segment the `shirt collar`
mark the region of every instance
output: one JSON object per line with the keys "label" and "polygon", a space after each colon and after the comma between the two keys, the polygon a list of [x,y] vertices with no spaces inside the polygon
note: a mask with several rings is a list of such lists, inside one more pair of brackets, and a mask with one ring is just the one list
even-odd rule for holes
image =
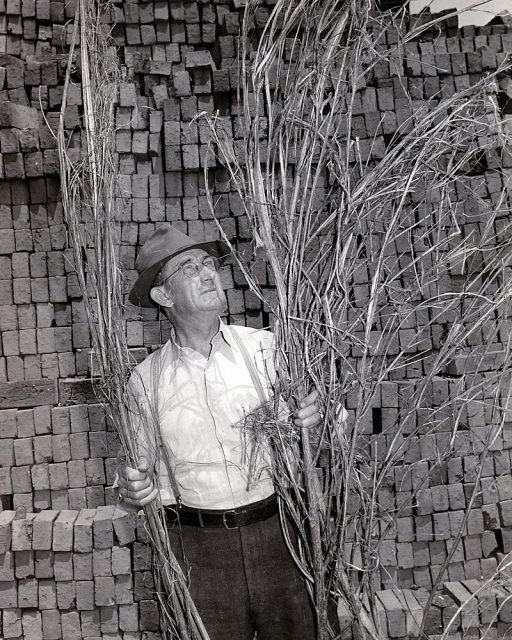
{"label": "shirt collar", "polygon": [[[233,336],[232,331],[228,325],[219,316],[219,328],[212,340],[212,354],[214,349],[218,349],[224,347],[229,347],[234,351],[238,352],[239,348],[237,343]],[[176,341],[174,328],[172,326],[171,335],[168,342],[176,358],[180,358],[185,355],[190,356],[196,353],[194,350],[187,347],[180,346]],[[202,357],[199,353],[198,356]]]}
{"label": "shirt collar", "polygon": [[234,350],[238,352],[239,348],[237,343],[233,336],[233,330],[228,325],[223,322],[222,318],[220,318],[219,332],[222,336],[225,342]]}

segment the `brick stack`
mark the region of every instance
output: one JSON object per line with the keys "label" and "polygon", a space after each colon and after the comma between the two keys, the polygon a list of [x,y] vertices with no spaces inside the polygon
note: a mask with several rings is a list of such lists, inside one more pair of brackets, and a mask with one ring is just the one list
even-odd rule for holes
{"label": "brick stack", "polygon": [[107,506],[94,509],[70,510],[46,510],[20,518],[12,511],[0,512],[0,605],[1,615],[0,638],[25,638],[32,640],[79,640],[83,638],[135,640],[160,640],[158,607],[153,597],[154,585],[151,570],[151,559],[143,520],[116,508]]}
{"label": "brick stack", "polygon": [[[65,392],[44,381],[50,397],[45,396],[43,405],[25,409],[5,409],[0,411],[0,495],[5,506],[26,513],[47,509],[51,510],[93,508],[117,502],[116,490],[111,488],[114,477],[120,445],[116,432],[106,429],[104,409],[98,404],[74,404],[66,407]],[[59,404],[63,406],[48,406],[48,402]],[[22,389],[25,394],[28,388],[25,382]]]}
{"label": "brick stack", "polygon": [[[2,511],[0,519],[0,637],[7,639],[24,638],[35,640],[81,639],[160,640],[157,604],[153,598],[154,586],[144,520],[111,506],[94,509],[70,510],[47,510],[21,517],[13,511]],[[451,622],[452,640],[470,637],[496,617],[497,623],[490,632],[489,638],[502,638],[512,620],[511,589],[506,582],[486,587],[482,581],[470,579],[445,583],[443,594],[436,597],[427,618],[426,633],[431,640],[436,640]],[[400,640],[409,640],[417,635],[428,596],[426,589],[395,588],[377,591],[377,609],[379,613],[379,627],[384,637]],[[468,602],[461,614],[457,615],[458,606]],[[340,618],[344,620],[344,610],[340,605]]]}
{"label": "brick stack", "polygon": [[[122,534],[111,507],[117,500],[112,484],[118,442],[95,398],[88,377],[92,370],[87,320],[75,276],[60,205],[56,143],[46,123],[56,130],[75,3],[55,0],[0,0],[0,425],[0,591],[3,629],[0,638],[22,638],[157,638],[156,613],[142,524]],[[198,240],[220,237],[207,205],[203,169],[209,167],[217,217],[225,233],[250,257],[250,233],[239,198],[230,185],[225,169],[206,151],[210,133],[195,117],[200,111],[220,111],[224,135],[237,148],[239,133],[237,50],[242,2],[225,0],[134,0],[114,5],[111,18],[123,74],[116,110],[116,155],[119,176],[118,213],[121,263],[131,286],[137,249],[158,225],[171,222]],[[449,551],[476,484],[476,464],[488,434],[493,392],[467,403],[450,458],[446,458],[450,425],[418,438],[391,471],[378,499],[387,533],[379,548],[380,570],[375,579],[385,632],[392,638],[411,638],[426,595]],[[434,33],[428,33],[373,69],[354,104],[354,127],[363,159],[379,160],[398,126],[405,124],[417,106],[471,85],[512,51],[512,34],[502,25],[458,31],[450,20]],[[448,567],[444,595],[435,600],[426,630],[435,639],[456,610],[512,549],[511,418],[493,443],[463,536]],[[459,198],[461,234],[481,233],[488,207],[498,205],[506,187],[497,169],[499,156],[510,167],[510,155],[498,148],[487,153]],[[365,448],[390,449],[394,427],[403,417],[414,383],[425,372],[412,365],[384,383],[367,420]],[[231,321],[258,327],[269,324],[268,310],[249,290],[239,269],[229,266],[223,271]],[[155,311],[128,307],[126,330],[129,345],[138,361],[169,336],[169,326],[159,321]],[[479,611],[463,615],[453,628],[453,639],[470,636],[508,596],[507,582],[478,596]],[[475,366],[470,357],[461,352],[433,382],[429,402],[437,412],[456,391],[461,375]],[[487,347],[484,367],[490,373],[500,364],[511,321],[505,317],[496,336],[484,322],[472,340]],[[437,348],[449,318],[442,318],[420,345],[415,338],[423,318],[417,317],[401,331],[397,346],[411,353]],[[71,85],[65,122],[72,156],[80,157],[80,74]],[[352,283],[355,306],[364,307],[368,294],[369,266],[363,261]],[[494,232],[497,241],[507,240],[510,196],[507,192]],[[273,289],[264,263],[254,260],[251,271],[270,297]],[[502,607],[490,637],[502,637],[510,616],[508,605]],[[456,283],[462,267],[453,266],[441,288]],[[266,23],[269,7],[262,6],[254,17],[259,28]],[[374,327],[371,338],[378,346],[383,325]],[[352,418],[356,402],[349,396],[346,406]],[[390,30],[386,43],[393,49],[397,37]],[[361,356],[355,344],[348,355],[355,361]],[[506,408],[508,390],[497,394]],[[401,508],[395,523],[390,517]]]}

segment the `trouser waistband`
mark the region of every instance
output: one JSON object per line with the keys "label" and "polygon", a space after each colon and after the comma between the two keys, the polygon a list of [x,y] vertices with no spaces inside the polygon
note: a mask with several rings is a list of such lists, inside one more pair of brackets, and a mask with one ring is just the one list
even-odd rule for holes
{"label": "trouser waistband", "polygon": [[266,519],[277,513],[278,509],[278,505],[276,495],[274,494],[267,498],[257,502],[226,510],[216,510],[200,509],[184,506],[175,506],[165,508],[166,516],[169,524],[179,524],[191,526],[197,526],[205,528],[220,528],[233,529],[252,524]]}

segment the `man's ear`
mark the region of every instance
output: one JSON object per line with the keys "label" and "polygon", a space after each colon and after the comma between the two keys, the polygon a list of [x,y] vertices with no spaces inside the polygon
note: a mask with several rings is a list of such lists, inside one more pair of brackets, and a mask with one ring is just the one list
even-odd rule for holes
{"label": "man's ear", "polygon": [[168,308],[173,307],[174,303],[171,297],[164,287],[160,286],[156,286],[151,288],[150,293],[150,298],[159,306]]}

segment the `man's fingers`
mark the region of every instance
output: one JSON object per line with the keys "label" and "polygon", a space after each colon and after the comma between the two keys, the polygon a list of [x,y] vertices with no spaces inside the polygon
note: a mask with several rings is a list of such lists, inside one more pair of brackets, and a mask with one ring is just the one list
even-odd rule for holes
{"label": "man's fingers", "polygon": [[156,499],[158,493],[158,489],[154,488],[152,492],[146,497],[141,500],[140,501],[140,506],[144,506]]}
{"label": "man's fingers", "polygon": [[156,488],[151,481],[147,484],[141,486],[137,483],[131,483],[127,485],[119,485],[119,493],[123,499],[128,499],[138,501],[146,498],[150,495],[155,492]]}
{"label": "man's fingers", "polygon": [[307,428],[316,426],[320,423],[322,419],[320,414],[317,412],[312,415],[308,417],[303,419],[298,419],[294,421],[297,427],[303,428]]}
{"label": "man's fingers", "polygon": [[149,468],[150,464],[148,459],[145,457],[140,457],[138,464],[138,467],[137,467],[140,472],[147,472]]}
{"label": "man's fingers", "polygon": [[119,465],[118,472],[120,479],[124,478],[129,481],[138,481],[146,479],[148,477],[147,470],[142,470],[130,467],[126,465]]}
{"label": "man's fingers", "polygon": [[316,402],[316,401],[319,397],[318,391],[314,390],[309,394],[301,401],[300,400],[299,405],[302,409],[303,408]]}
{"label": "man's fingers", "polygon": [[120,477],[118,481],[118,485],[122,488],[130,491],[135,492],[144,490],[153,485],[152,479],[147,475],[145,479],[135,481],[131,481],[124,479]]}
{"label": "man's fingers", "polygon": [[319,409],[315,403],[313,403],[303,408],[298,410],[296,413],[296,417],[299,419],[303,420],[315,414],[316,413],[320,413]]}
{"label": "man's fingers", "polygon": [[123,502],[129,505],[140,508],[146,505],[155,500],[158,494],[158,489],[155,487],[149,494],[144,497],[139,496],[136,498],[120,494],[122,498]]}

